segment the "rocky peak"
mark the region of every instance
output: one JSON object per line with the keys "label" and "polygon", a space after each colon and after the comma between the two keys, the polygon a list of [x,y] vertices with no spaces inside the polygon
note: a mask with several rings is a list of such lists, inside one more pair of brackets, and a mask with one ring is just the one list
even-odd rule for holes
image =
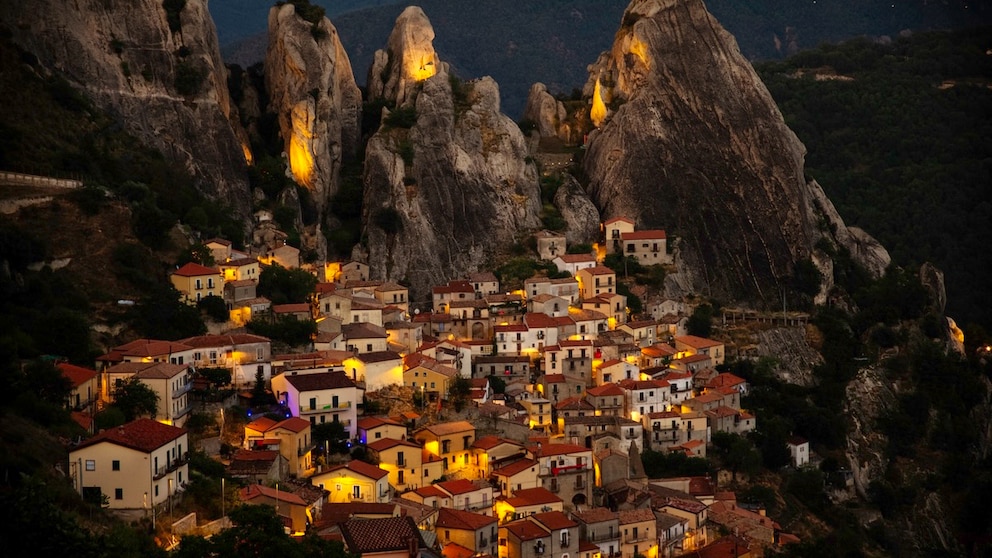
{"label": "rocky peak", "polygon": [[[400,122],[387,116],[366,147],[363,222],[367,240],[356,256],[367,260],[374,274],[383,279],[408,281],[415,296],[427,297],[431,286],[494,264],[526,232],[540,227],[540,193],[536,168],[529,160],[525,139],[515,122],[500,112],[498,85],[488,76],[464,83],[448,73],[447,65],[434,58],[434,74],[413,83],[395,67],[389,72],[372,71],[374,75],[392,76],[379,84],[381,94],[414,111],[413,121]],[[407,49],[397,37],[424,36],[430,25],[419,9],[409,8],[402,14],[390,39],[390,55],[400,57]],[[430,43],[416,47],[433,54]],[[410,20],[422,20],[415,28]]]}
{"label": "rocky peak", "polygon": [[433,47],[435,32],[428,18],[420,7],[410,5],[400,14],[388,39],[386,51],[378,50],[375,54],[367,82],[369,99],[381,98],[400,106],[412,101],[417,85],[426,79],[442,71],[440,61]]}
{"label": "rocky peak", "polygon": [[613,46],[592,65],[584,93],[590,100],[590,117],[598,128],[590,135],[583,167],[589,179],[588,189],[605,217],[624,216],[634,218],[639,228],[663,228],[680,238],[680,252],[695,291],[726,299],[775,300],[788,283],[795,262],[810,257],[816,240],[832,231],[820,229],[803,169],[805,148],[787,126],[766,88],[740,53],[733,37],[708,13],[701,0],[634,0],[627,8]]}
{"label": "rocky peak", "polygon": [[355,81],[349,59],[341,44],[336,30],[325,16],[313,22],[302,19],[291,2],[272,8],[269,13],[268,47],[265,64],[265,78],[270,100],[270,109],[277,117],[291,176],[296,183],[310,189],[319,209],[325,210],[337,188],[342,161],[357,154],[360,141],[361,93]]}
{"label": "rocky peak", "polygon": [[198,187],[205,195],[231,205],[236,214],[247,220],[250,216],[250,198],[246,169],[247,146],[239,139],[245,137],[233,116],[226,85],[227,72],[221,61],[216,31],[204,0],[188,0],[180,7],[166,7],[161,0],[80,0],[70,3],[54,0],[40,0],[29,2],[0,2],[0,16],[15,43],[35,55],[45,68],[58,73],[85,92],[102,109],[117,116],[128,132],[190,171]]}

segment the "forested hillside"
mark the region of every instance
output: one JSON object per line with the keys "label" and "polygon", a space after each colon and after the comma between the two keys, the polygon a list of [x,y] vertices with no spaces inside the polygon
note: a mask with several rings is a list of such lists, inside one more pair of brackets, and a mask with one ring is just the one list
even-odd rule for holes
{"label": "forested hillside", "polygon": [[897,39],[889,45],[860,39],[801,53],[784,62],[758,65],[759,72],[780,107],[789,125],[808,148],[807,173],[821,184],[847,223],[862,227],[888,248],[895,264],[914,268],[928,260],[944,271],[948,295],[948,314],[963,325],[973,322],[991,327],[992,283],[988,279],[992,266],[992,153],[992,58],[988,53],[990,28],[952,33],[928,33]]}

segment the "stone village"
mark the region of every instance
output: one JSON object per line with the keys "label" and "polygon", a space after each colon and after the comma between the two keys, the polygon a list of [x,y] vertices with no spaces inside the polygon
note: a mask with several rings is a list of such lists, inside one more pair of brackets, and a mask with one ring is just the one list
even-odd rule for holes
{"label": "stone village", "polygon": [[[254,292],[263,265],[300,266],[299,251],[281,242],[257,258],[238,251],[222,238],[206,241],[218,265],[187,264],[172,272],[171,282],[190,304],[210,295],[222,296],[231,311],[227,331],[173,341],[141,339],[113,348],[89,369],[61,363],[62,372],[73,381],[75,417],[92,431],[92,410],[111,401],[116,384],[133,377],[153,390],[160,401],[155,415],[100,432],[70,450],[70,470],[78,492],[103,494],[109,509],[154,516],[172,504],[189,482],[189,452],[198,444],[183,427],[196,407],[192,397],[198,369],[224,368],[244,396],[260,378],[278,403],[278,415],[258,411],[247,420],[237,450],[224,459],[228,478],[240,481],[239,502],[274,506],[291,535],[315,530],[320,536],[343,541],[349,551],[367,556],[443,556],[447,558],[658,558],[672,556],[761,556],[765,549],[799,540],[754,506],[739,502],[720,477],[647,478],[640,456],[646,450],[704,458],[713,432],[744,434],[755,429],[757,418],[740,406],[749,384],[725,370],[726,348],[722,341],[687,334],[690,303],[671,300],[648,301],[642,315],[632,320],[614,270],[601,264],[611,251],[634,257],[643,265],[672,265],[665,230],[635,230],[634,221],[620,217],[602,223],[601,238],[590,253],[568,254],[565,236],[544,230],[535,235],[538,254],[561,272],[562,278],[531,276],[519,291],[505,292],[493,272],[482,272],[432,288],[430,309],[413,309],[406,286],[369,279],[369,266],[357,261],[333,263],[310,270],[321,278],[309,303],[274,305]],[[242,332],[252,316],[267,314],[317,321],[317,331],[306,353],[274,354],[269,338]],[[316,446],[310,429],[325,423],[339,423],[351,448],[363,448],[362,459],[330,461],[327,450]],[[366,412],[369,396],[388,393],[406,403],[391,415]],[[810,464],[809,442],[795,437],[788,441],[794,467]],[[456,406],[453,386],[468,383],[468,392]]]}

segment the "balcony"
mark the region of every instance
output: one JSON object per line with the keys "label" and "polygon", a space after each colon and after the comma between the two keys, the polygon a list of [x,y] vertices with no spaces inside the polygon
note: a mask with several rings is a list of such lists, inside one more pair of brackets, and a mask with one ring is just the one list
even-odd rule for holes
{"label": "balcony", "polygon": [[301,447],[298,450],[298,456],[301,457],[305,455],[313,450],[315,446],[315,444],[311,443],[311,444]]}
{"label": "balcony", "polygon": [[[549,468],[552,475],[557,476],[562,474],[577,473],[585,472],[587,468],[587,464],[577,464],[573,465],[568,465],[553,467]],[[542,468],[542,474],[545,474],[546,469]]]}
{"label": "balcony", "polygon": [[636,431],[632,433],[630,432],[629,432],[625,434],[625,438],[630,440],[634,440],[639,438],[641,437]]}
{"label": "balcony", "polygon": [[623,537],[623,544],[631,544],[643,542],[653,539],[646,533],[641,533],[639,534],[633,534]]}
{"label": "balcony", "polygon": [[[588,542],[597,543],[609,541],[619,541],[619,533],[608,532],[608,533],[597,534],[588,538]],[[604,557],[609,555],[609,553],[603,553]]]}
{"label": "balcony", "polygon": [[313,407],[300,405],[299,408],[300,415],[308,414],[321,413],[332,411],[349,409],[352,405],[352,401],[339,401],[336,406],[333,404],[317,405]]}
{"label": "balcony", "polygon": [[165,466],[159,467],[155,472],[153,476],[153,480],[158,480],[177,469],[188,462],[188,451],[180,457],[172,461]]}
{"label": "balcony", "polygon": [[172,398],[176,399],[188,393],[192,390],[193,384],[191,379],[182,386],[172,392]]}

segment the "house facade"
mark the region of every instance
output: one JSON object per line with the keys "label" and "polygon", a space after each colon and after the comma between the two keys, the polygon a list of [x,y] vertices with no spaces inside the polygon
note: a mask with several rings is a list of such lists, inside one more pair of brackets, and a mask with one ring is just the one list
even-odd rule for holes
{"label": "house facade", "polygon": [[98,502],[105,495],[109,509],[149,509],[167,502],[170,496],[183,489],[189,480],[188,463],[189,442],[187,430],[148,419],[139,419],[119,427],[107,429],[77,446],[68,454],[75,487],[85,500]]}

